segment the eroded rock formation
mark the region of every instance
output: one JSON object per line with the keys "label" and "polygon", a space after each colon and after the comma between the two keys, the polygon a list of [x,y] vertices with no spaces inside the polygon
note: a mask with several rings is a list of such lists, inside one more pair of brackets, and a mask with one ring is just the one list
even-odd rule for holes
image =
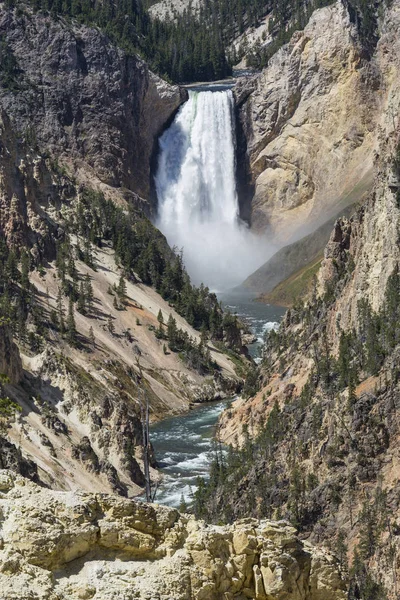
{"label": "eroded rock formation", "polygon": [[0,471],[1,546],[0,555],[0,586],[2,599],[71,600],[95,598],[99,600],[128,600],[136,598],[166,600],[227,600],[245,598],[263,600],[345,600],[344,583],[332,554],[299,541],[294,529],[284,522],[259,521],[248,519],[229,526],[208,526],[172,509],[155,505],[148,505],[101,494],[88,494],[76,492],[63,493],[46,490],[8,471]]}
{"label": "eroded rock formation", "polygon": [[265,232],[280,243],[308,232],[338,212],[340,208],[360,199],[371,186],[371,175],[373,156],[382,121],[395,118],[395,101],[398,97],[397,74],[400,54],[396,35],[399,25],[399,13],[397,3],[382,12],[380,39],[371,61],[365,58],[357,31],[343,2],[338,2],[334,5],[315,11],[304,31],[294,33],[291,41],[274,55],[262,73],[239,84],[236,91],[241,126],[246,142],[251,180],[256,187],[251,210],[252,226],[256,231]]}

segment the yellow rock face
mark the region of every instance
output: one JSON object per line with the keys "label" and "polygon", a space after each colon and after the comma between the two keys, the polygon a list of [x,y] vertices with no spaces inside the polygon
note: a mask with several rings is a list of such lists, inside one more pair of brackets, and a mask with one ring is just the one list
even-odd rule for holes
{"label": "yellow rock face", "polygon": [[251,84],[241,83],[236,92],[239,98],[247,84],[251,93],[241,109],[240,115],[246,137],[251,172],[255,190],[252,206],[252,227],[280,244],[287,243],[294,237],[300,237],[339,212],[345,206],[360,200],[371,187],[373,159],[383,122],[387,121],[399,100],[399,88],[392,83],[398,76],[400,49],[398,38],[399,17],[398,4],[396,0],[384,14],[385,27],[371,62],[364,61],[357,32],[341,2],[314,12],[304,30],[295,32],[289,42],[271,58],[268,65]]}
{"label": "yellow rock face", "polygon": [[8,471],[0,471],[0,512],[1,516],[0,587],[2,600],[131,600],[229,600],[246,598],[260,600],[345,600],[345,585],[332,555],[303,544],[297,537],[295,530],[284,522],[259,521],[251,519],[237,522],[230,526],[211,526],[169,508],[147,504],[108,495],[73,492],[57,492],[41,488],[29,481]]}

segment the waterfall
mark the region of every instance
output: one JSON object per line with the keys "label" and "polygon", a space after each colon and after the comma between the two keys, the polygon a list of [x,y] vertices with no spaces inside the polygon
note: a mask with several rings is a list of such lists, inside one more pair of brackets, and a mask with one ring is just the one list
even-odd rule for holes
{"label": "waterfall", "polygon": [[240,218],[235,176],[235,130],[233,93],[229,91],[189,92],[189,100],[181,108],[170,128],[159,139],[159,158],[155,181],[158,203],[158,227],[166,236],[170,244],[183,250],[184,262],[193,280],[198,283],[202,282],[216,290],[227,289],[241,283],[245,277],[263,262],[260,246]]}

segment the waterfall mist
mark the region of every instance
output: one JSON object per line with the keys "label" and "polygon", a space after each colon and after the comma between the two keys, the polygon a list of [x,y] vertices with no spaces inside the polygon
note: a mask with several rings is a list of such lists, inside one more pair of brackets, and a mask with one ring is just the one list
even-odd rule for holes
{"label": "waterfall mist", "polygon": [[183,250],[184,261],[189,274],[196,283],[203,282],[214,290],[221,291],[237,286],[252,272],[267,260],[269,253],[261,238],[255,236],[240,219],[235,177],[235,138],[234,105],[232,91],[222,91],[190,92],[189,100],[180,110],[173,123],[160,139],[160,150],[155,182],[158,201],[158,227],[166,236],[170,244]]}

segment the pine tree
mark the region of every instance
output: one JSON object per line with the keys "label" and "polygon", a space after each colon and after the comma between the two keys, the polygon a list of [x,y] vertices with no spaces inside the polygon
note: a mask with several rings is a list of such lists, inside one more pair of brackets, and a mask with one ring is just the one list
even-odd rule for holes
{"label": "pine tree", "polygon": [[86,312],[86,301],[85,290],[83,282],[80,283],[80,284],[78,300],[77,305],[77,309],[81,314],[85,314]]}
{"label": "pine tree", "polygon": [[108,316],[107,327],[109,332],[113,335],[114,335],[115,331],[115,329],[112,317],[111,318],[111,315]]}
{"label": "pine tree", "polygon": [[84,284],[84,288],[86,299],[86,303],[88,312],[91,312],[93,308],[94,297],[92,284],[91,283],[91,279],[88,273],[85,275]]}
{"label": "pine tree", "polygon": [[89,339],[92,350],[95,350],[96,345],[95,341],[95,337],[94,333],[93,328],[94,327],[90,326],[89,333]]}
{"label": "pine tree", "polygon": [[57,301],[57,309],[58,317],[59,329],[62,336],[65,332],[64,314],[63,303],[63,298],[62,291],[61,287],[58,288]]}
{"label": "pine tree", "polygon": [[29,291],[30,287],[29,273],[30,271],[30,259],[28,253],[24,250],[21,254],[21,285],[24,290]]}
{"label": "pine tree", "polygon": [[200,340],[201,338],[201,344],[205,347],[207,347],[208,341],[208,337],[209,337],[207,328],[205,324],[204,322],[201,328],[201,335]]}
{"label": "pine tree", "polygon": [[343,570],[347,572],[348,568],[348,564],[347,557],[348,547],[346,543],[346,536],[344,530],[340,529],[337,535],[336,541],[334,549],[340,565]]}
{"label": "pine tree", "polygon": [[63,244],[58,244],[57,246],[56,263],[57,274],[63,286],[64,286],[65,282],[66,268],[65,253]]}
{"label": "pine tree", "polygon": [[127,292],[126,284],[125,280],[123,276],[121,276],[119,282],[117,289],[117,294],[122,303],[123,302],[126,296]]}
{"label": "pine tree", "polygon": [[75,345],[77,340],[77,334],[75,321],[74,316],[74,307],[72,297],[70,297],[69,300],[68,313],[66,326],[67,330],[67,340],[71,345]]}
{"label": "pine tree", "polygon": [[175,351],[177,347],[177,326],[175,318],[170,314],[167,324],[167,334],[169,346],[172,351]]}
{"label": "pine tree", "polygon": [[93,257],[92,253],[90,240],[86,237],[84,248],[83,259],[86,264],[91,267],[93,266]]}
{"label": "pine tree", "polygon": [[179,512],[183,513],[187,513],[188,512],[188,508],[187,503],[183,494],[183,492],[181,495],[179,508]]}
{"label": "pine tree", "polygon": [[78,276],[77,270],[75,265],[75,261],[71,253],[70,252],[68,259],[68,273],[71,278],[73,282],[77,282]]}
{"label": "pine tree", "polygon": [[16,256],[14,250],[10,250],[8,254],[6,266],[6,272],[8,276],[8,278],[12,281],[18,281],[19,277],[18,264]]}

